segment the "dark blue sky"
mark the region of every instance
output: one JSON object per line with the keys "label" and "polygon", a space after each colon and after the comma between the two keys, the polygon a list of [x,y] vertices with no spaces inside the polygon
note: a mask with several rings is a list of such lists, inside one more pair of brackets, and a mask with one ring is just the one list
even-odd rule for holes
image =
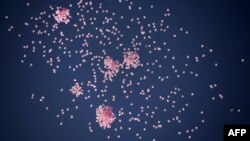
{"label": "dark blue sky", "polygon": [[[194,90],[197,95],[195,98],[188,97],[187,101],[181,101],[182,105],[188,102],[191,106],[190,110],[182,115],[183,124],[166,124],[163,129],[156,131],[152,130],[147,131],[142,140],[151,140],[156,137],[157,141],[173,140],[188,140],[186,133],[180,136],[175,133],[180,130],[184,132],[195,125],[199,125],[199,130],[192,134],[192,141],[219,141],[223,140],[223,124],[250,124],[250,120],[249,101],[250,97],[249,76],[250,69],[249,65],[250,57],[249,39],[250,23],[250,3],[246,0],[240,0],[236,1],[230,0],[160,0],[150,1],[135,1],[135,6],[140,5],[144,7],[154,4],[157,8],[154,13],[146,11],[141,15],[145,14],[151,19],[157,19],[164,9],[170,8],[171,14],[167,21],[175,30],[182,26],[189,31],[189,35],[184,38],[184,36],[177,37],[178,40],[166,39],[176,58],[185,56],[187,51],[191,51],[191,55],[199,54],[199,45],[204,43],[206,47],[214,49],[214,54],[209,57],[209,61],[206,61],[197,67],[194,63],[189,63],[201,75],[195,81],[188,77],[180,81],[177,79],[171,79],[170,83],[159,88],[153,93],[159,93],[169,91],[177,85],[182,88],[183,94],[190,93],[190,90]],[[90,77],[89,70],[91,68],[87,67],[82,71],[75,74],[66,70],[59,71],[55,76],[51,71],[45,61],[41,59],[41,54],[28,58],[34,63],[34,67],[30,69],[28,65],[19,63],[23,53],[22,46],[32,40],[40,40],[39,36],[32,36],[29,30],[23,28],[23,23],[33,15],[37,15],[44,10],[48,10],[49,5],[66,7],[69,3],[65,0],[56,0],[31,2],[29,7],[25,6],[28,1],[12,0],[5,0],[1,2],[0,15],[1,78],[1,90],[0,107],[1,111],[0,122],[0,141],[13,141],[17,140],[34,141],[53,141],[57,140],[66,141],[72,140],[77,141],[97,141],[106,139],[106,135],[115,135],[121,134],[122,138],[120,140],[138,140],[135,135],[136,131],[145,126],[143,125],[136,125],[125,121],[123,127],[131,126],[136,130],[131,133],[127,131],[101,130],[95,121],[95,110],[89,108],[90,103],[96,106],[103,103],[102,99],[92,99],[92,101],[82,101],[77,98],[77,103],[80,107],[78,111],[74,112],[75,118],[71,120],[67,118],[63,119],[64,126],[60,127],[59,124],[61,120],[54,118],[61,108],[72,107],[76,106],[71,102],[72,98],[67,89],[73,85],[74,78],[86,84]],[[136,96],[130,101],[118,100],[123,98],[119,93],[120,89],[115,79],[113,84],[110,83],[110,93],[116,93],[118,101],[111,103],[107,103],[114,107],[114,111],[117,112],[119,107],[129,108],[128,103],[133,102],[139,105],[147,105],[163,107],[166,106],[155,101],[149,101],[141,100]],[[215,93],[221,93],[225,96],[223,100],[214,101],[210,100],[214,93],[209,90],[208,84],[215,82],[219,85],[219,89]],[[157,118],[165,123],[170,115],[175,115],[176,111],[169,108],[169,112],[165,113],[158,113]],[[45,104],[30,100],[31,93],[35,93],[37,97],[45,96],[47,100]],[[122,52],[116,52],[112,49],[107,51],[109,55],[121,60]],[[142,63],[159,56],[146,56],[143,51],[140,52]],[[103,0],[104,7],[118,12],[119,8],[107,1],[107,5]],[[130,36],[134,35],[133,31],[127,31],[125,32],[129,39],[124,39],[124,42],[130,42]],[[145,88],[149,84],[158,85],[158,81],[153,79],[145,84]],[[89,120],[93,125],[94,133],[89,133],[88,126]],[[219,69],[212,69],[211,63],[216,62],[219,64]],[[59,96],[57,91],[64,87],[66,92]],[[165,40],[165,36],[157,34],[158,40]],[[198,113],[201,109],[205,111],[204,117]],[[9,26],[14,26],[13,32],[8,32]],[[206,119],[204,124],[196,123],[202,119]],[[124,10],[120,9],[120,13],[131,15]],[[48,111],[43,110],[47,105],[52,108]],[[24,36],[19,39],[16,35],[20,33]],[[138,69],[133,72],[140,74],[142,70]],[[137,91],[139,91],[136,85],[131,87]],[[176,66],[184,63],[176,61]],[[114,122],[114,127],[119,127],[118,123]],[[68,33],[72,31],[63,26]],[[117,80],[123,79],[118,74]],[[98,52],[98,49],[93,49],[92,52]],[[243,57],[246,62],[240,62]],[[165,72],[155,72],[163,75]],[[111,138],[111,140],[118,140],[117,138]],[[7,14],[9,19],[4,19]],[[236,112],[239,108],[242,112]],[[169,73],[170,77],[175,74]],[[107,95],[107,99],[112,98]],[[229,111],[233,108],[234,112]],[[91,32],[91,29],[85,29]],[[165,65],[170,68],[169,64]],[[72,21],[77,20],[73,18]]]}

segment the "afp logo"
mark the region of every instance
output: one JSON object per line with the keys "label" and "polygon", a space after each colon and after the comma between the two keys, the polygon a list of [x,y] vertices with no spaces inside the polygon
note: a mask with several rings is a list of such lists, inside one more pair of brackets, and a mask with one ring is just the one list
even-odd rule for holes
{"label": "afp logo", "polygon": [[224,141],[250,141],[250,125],[224,125]]}

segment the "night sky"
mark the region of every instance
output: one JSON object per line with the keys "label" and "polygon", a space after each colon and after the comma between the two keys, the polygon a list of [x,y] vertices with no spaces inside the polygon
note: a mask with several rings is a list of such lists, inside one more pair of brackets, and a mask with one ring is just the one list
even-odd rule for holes
{"label": "night sky", "polygon": [[[249,46],[250,36],[250,2],[246,0],[141,0],[113,0],[83,0],[81,4],[76,0],[22,0],[3,0],[0,5],[1,91],[0,106],[1,110],[0,123],[0,141],[14,141],[18,140],[29,141],[99,141],[107,140],[114,141],[140,140],[145,141],[183,141],[187,140],[200,141],[223,141],[223,125],[228,124],[250,124],[250,89],[249,85],[250,71],[250,50]],[[111,124],[111,128],[103,129],[96,120],[96,110],[101,104],[112,107],[112,111],[116,118]],[[119,70],[110,79],[105,77],[105,73],[114,68],[106,68],[104,61],[109,56],[114,61],[119,61]],[[56,10],[69,9],[69,23],[55,21]],[[132,52],[139,56],[139,63],[136,67],[130,66],[124,60],[127,52]],[[69,90],[78,83],[84,92],[78,97]]]}

